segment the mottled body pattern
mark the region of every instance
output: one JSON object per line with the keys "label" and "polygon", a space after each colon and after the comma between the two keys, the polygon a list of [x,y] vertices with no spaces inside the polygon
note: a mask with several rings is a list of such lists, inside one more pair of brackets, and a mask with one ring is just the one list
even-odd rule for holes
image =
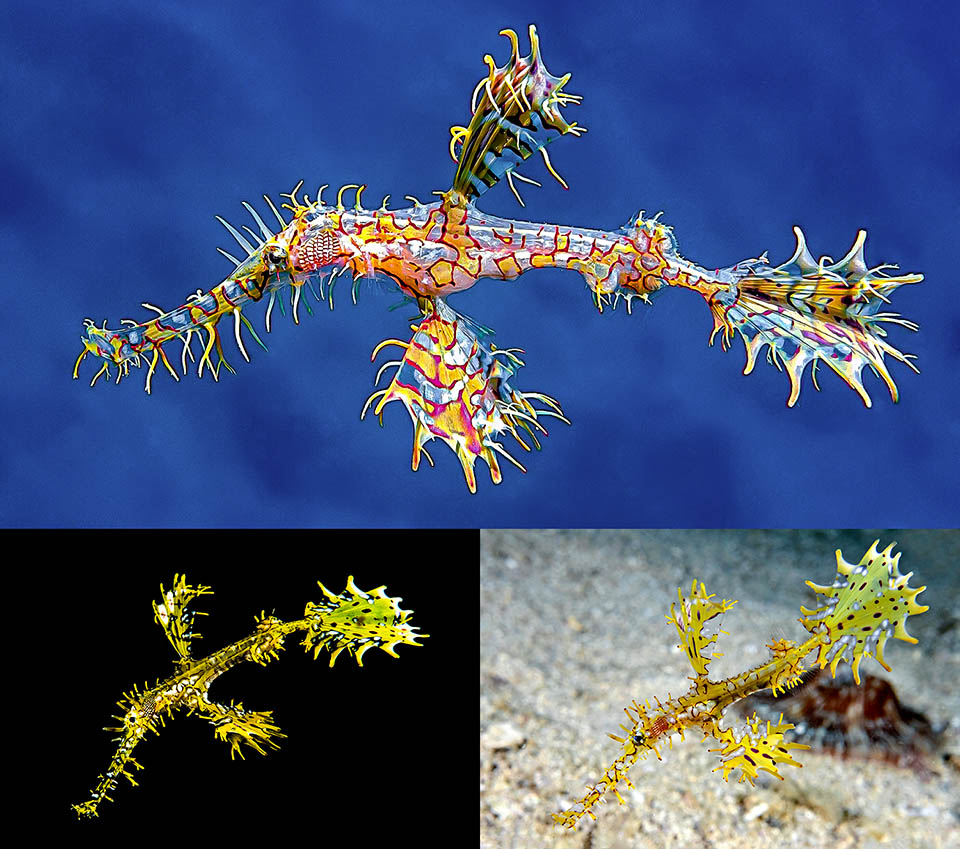
{"label": "mottled body pattern", "polygon": [[194,598],[212,594],[210,587],[187,585],[184,576],[176,575],[170,592],[161,587],[161,600],[153,605],[156,622],[160,625],[178,655],[176,674],[140,692],[135,688],[119,702],[121,727],[104,729],[119,732],[118,747],[106,773],[101,776],[88,801],[73,806],[79,816],[98,816],[98,805],[114,790],[121,774],[137,785],[128,767],[143,769],[131,754],[149,730],[159,734],[158,725],[181,709],[205,717],[214,727],[216,737],[230,744],[232,759],[244,744],[265,755],[264,745],[277,748],[273,738],[284,737],[272,720],[272,712],[248,711],[240,704],[221,705],[210,700],[208,692],[215,679],[242,662],[265,664],[278,657],[288,634],[305,632],[301,644],[316,657],[325,649],[331,652],[330,667],[344,650],[361,666],[364,653],[376,647],[396,658],[395,648],[401,644],[419,646],[416,640],[427,636],[408,623],[412,612],[399,608],[400,598],[387,597],[384,585],[366,593],[358,588],[350,576],[343,594],[333,594],[319,583],[325,598],[321,603],[308,602],[302,619],[285,622],[274,616],[259,614],[254,633],[202,659],[194,659],[190,652],[192,640],[201,637],[193,631],[194,616],[201,615],[187,607]]}
{"label": "mottled body pattern", "polygon": [[888,671],[882,652],[889,637],[916,644],[904,627],[907,617],[928,610],[915,599],[925,588],[910,588],[908,582],[913,573],[899,574],[900,553],[893,554],[894,543],[881,552],[876,540],[857,565],[846,562],[837,549],[837,576],[832,584],[822,586],[806,582],[820,596],[823,605],[814,609],[801,608],[801,623],[811,636],[802,643],[780,638],[769,643],[770,660],[721,682],[709,679],[708,668],[718,633],[704,634],[705,625],[732,607],[736,601],[717,601],[695,580],[687,597],[678,589],[679,605],[672,605],[669,620],[675,625],[694,674],[689,690],[680,697],[633,703],[625,709],[629,724],[621,725],[625,735],[608,735],[621,744],[620,754],[576,806],[553,816],[556,823],[573,828],[585,814],[595,819],[594,808],[609,790],[623,804],[618,788],[620,781],[633,788],[626,774],[632,765],[651,753],[661,760],[660,752],[676,733],[682,740],[689,729],[718,741],[721,764],[716,768],[726,781],[732,771],[739,770],[739,781],[754,782],[760,770],[782,779],[777,764],[801,766],[792,756],[792,750],[810,748],[806,745],[786,741],[784,734],[795,726],[780,717],[764,724],[754,713],[743,732],[720,726],[725,710],[751,694],[769,689],[775,697],[801,682],[806,657],[816,651],[813,663],[835,675],[840,662],[850,662],[853,679],[860,685],[860,664],[865,657],[873,657]]}
{"label": "mottled body pattern", "polygon": [[[817,364],[825,363],[871,404],[861,376],[865,366],[882,378],[895,402],[899,391],[883,360],[886,355],[915,369],[910,357],[885,341],[885,324],[917,327],[883,308],[895,288],[922,280],[919,274],[886,276],[883,266],[868,268],[862,254],[866,233],[860,230],[850,251],[839,261],[812,258],[800,228],[795,226],[796,250],[788,262],[772,267],[764,256],[712,271],[681,257],[671,228],[641,212],[616,231],[512,220],[481,212],[475,199],[504,177],[521,203],[515,180],[537,184],[515,168],[537,152],[552,175],[566,187],[548,157],[547,145],[559,137],[586,132],[563,117],[560,109],[581,99],[563,90],[570,76],[553,77],[543,64],[535,28],[530,26],[531,53],[521,57],[515,32],[504,30],[512,45],[511,58],[502,68],[486,55],[489,72],[473,92],[470,125],[451,127],[450,154],[458,166],[452,187],[427,204],[409,196],[410,208],[362,207],[363,186],[342,186],[335,204],[324,204],[320,188],[315,201],[298,196],[303,182],[286,195],[290,221],[265,197],[280,226],[275,231],[246,203],[256,228],[244,227],[245,235],[220,218],[245,252],[241,260],[221,250],[236,266],[227,278],[208,292],[200,291],[170,312],[148,304],[159,316],[112,331],[88,321],[74,375],[88,352],[104,361],[92,382],[118,365],[118,380],[135,364],[148,363],[146,390],[159,363],[179,379],[163,345],[179,339],[184,374],[195,335],[202,343],[196,370],[218,377],[221,366],[233,371],[223,356],[219,320],[232,317],[235,340],[243,357],[249,360],[241,335],[241,324],[263,345],[243,311],[248,304],[267,298],[267,330],[275,302],[289,300],[296,323],[305,288],[332,308],[335,283],[344,275],[352,279],[354,300],[361,280],[375,277],[390,281],[420,309],[410,340],[390,339],[374,348],[374,359],[386,344],[400,346],[402,357],[383,366],[397,366],[389,386],[373,394],[365,407],[379,416],[385,404],[397,399],[406,407],[414,426],[413,468],[417,470],[426,442],[438,438],[459,456],[470,491],[476,491],[475,459],[487,462],[494,483],[501,482],[498,454],[524,469],[501,445],[501,436],[510,435],[526,450],[539,445],[545,415],[567,421],[553,397],[515,388],[520,349],[498,349],[490,340],[492,332],[455,311],[445,299],[485,279],[511,280],[534,268],[566,268],[580,272],[598,309],[642,301],[669,287],[692,290],[705,298],[714,319],[711,343],[718,334],[725,349],[738,333],[746,345],[748,374],[764,347],[769,361],[787,372],[790,382],[789,406],[797,402],[803,373],[810,363],[815,385]],[[353,207],[344,206],[344,196],[355,189]]]}

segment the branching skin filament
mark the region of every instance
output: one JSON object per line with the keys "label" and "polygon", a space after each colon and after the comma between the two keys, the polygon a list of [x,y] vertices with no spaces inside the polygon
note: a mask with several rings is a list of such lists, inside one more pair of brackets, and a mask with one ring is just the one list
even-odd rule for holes
{"label": "branching skin filament", "polygon": [[771,266],[765,253],[722,269],[699,265],[682,257],[672,228],[640,211],[615,230],[516,220],[483,213],[474,202],[504,177],[522,206],[515,180],[540,185],[515,169],[537,153],[552,176],[568,189],[548,156],[547,146],[560,137],[582,135],[586,129],[565,119],[561,110],[582,100],[564,89],[571,75],[552,76],[541,57],[536,28],[529,25],[530,53],[521,56],[517,33],[505,28],[512,54],[503,67],[485,55],[488,73],[474,88],[468,126],[452,126],[448,152],[457,166],[452,185],[427,204],[408,194],[412,206],[390,209],[387,195],[376,209],[361,206],[365,185],[347,184],[338,189],[335,203],[324,203],[322,185],[312,202],[299,182],[279,209],[264,195],[279,228],[267,224],[249,203],[243,203],[253,223],[241,231],[219,218],[241,248],[239,258],[218,248],[233,266],[226,279],[208,291],[198,290],[171,311],[143,302],[156,316],[111,330],[87,318],[73,378],[87,354],[101,361],[90,385],[116,365],[118,382],[134,366],[148,365],[145,388],[149,394],[158,363],[179,381],[166,343],[180,342],[182,373],[194,362],[199,377],[233,370],[223,354],[220,320],[227,319],[242,358],[250,359],[242,337],[243,328],[265,349],[245,311],[266,298],[266,331],[275,305],[289,303],[294,322],[299,323],[300,306],[312,313],[306,294],[333,308],[335,284],[349,278],[355,302],[362,279],[378,278],[395,285],[398,294],[418,307],[409,339],[386,339],[374,348],[372,360],[387,346],[398,346],[400,356],[381,365],[375,385],[386,369],[396,367],[389,384],[368,397],[360,418],[371,408],[381,422],[384,405],[399,400],[414,423],[412,469],[417,471],[429,441],[437,439],[456,453],[470,492],[476,492],[475,461],[485,461],[494,484],[501,483],[500,457],[526,471],[499,440],[511,436],[524,451],[539,447],[546,416],[568,423],[559,403],[548,394],[520,391],[514,384],[523,350],[493,345],[493,331],[457,312],[447,299],[485,279],[514,280],[526,271],[544,268],[572,269],[580,274],[598,310],[642,303],[671,288],[692,291],[704,298],[714,321],[710,343],[719,335],[724,350],[739,336],[747,349],[744,373],[750,373],[761,353],[790,379],[789,407],[795,405],[807,365],[817,389],[817,367],[824,364],[855,390],[868,408],[873,403],[861,376],[865,368],[883,380],[894,403],[899,393],[885,356],[917,371],[912,358],[885,340],[890,324],[916,331],[917,326],[885,308],[898,287],[922,281],[922,274],[886,274],[894,265],[867,266],[864,256],[865,230],[859,230],[849,251],[837,262],[827,255],[815,260],[799,227],[793,227],[797,246],[788,261]]}
{"label": "branching skin filament", "polygon": [[652,753],[661,761],[661,751],[675,733],[682,740],[688,730],[696,731],[719,742],[720,765],[716,767],[726,781],[733,770],[740,769],[739,782],[755,780],[760,769],[782,780],[777,764],[800,767],[791,752],[810,746],[784,741],[784,733],[795,726],[780,719],[775,725],[767,721],[765,729],[755,713],[743,734],[719,727],[725,708],[751,694],[769,687],[775,696],[800,683],[805,668],[802,661],[811,653],[817,652],[814,662],[821,670],[829,663],[832,676],[842,661],[850,662],[856,684],[860,684],[859,666],[864,658],[872,656],[889,672],[882,650],[889,637],[916,644],[904,627],[907,617],[929,610],[915,599],[926,587],[912,589],[907,585],[912,573],[899,574],[900,553],[891,554],[895,543],[880,552],[876,540],[857,565],[846,562],[837,549],[837,575],[832,584],[822,586],[806,581],[816,593],[823,596],[822,605],[811,610],[801,606],[801,623],[811,636],[802,643],[780,638],[769,643],[771,658],[759,666],[720,682],[708,678],[708,664],[715,655],[709,652],[721,631],[708,635],[703,630],[706,623],[730,609],[737,601],[718,600],[694,579],[689,596],[678,590],[679,605],[672,605],[668,620],[673,622],[694,673],[689,691],[676,698],[654,699],[655,704],[634,702],[625,709],[629,724],[621,725],[624,735],[608,735],[622,746],[619,755],[576,806],[552,816],[557,824],[573,829],[585,814],[596,820],[593,808],[601,803],[606,792],[611,791],[621,804],[625,803],[617,788],[620,782],[634,788],[626,773],[634,763]]}
{"label": "branching skin filament", "polygon": [[261,611],[252,634],[204,658],[196,659],[191,656],[191,641],[201,636],[193,631],[194,616],[206,614],[187,609],[192,599],[213,594],[210,587],[187,585],[185,576],[176,575],[169,592],[161,586],[161,600],[153,604],[155,618],[178,655],[176,674],[141,692],[136,687],[119,701],[121,726],[103,729],[117,732],[119,745],[106,773],[101,775],[89,801],[71,806],[82,817],[98,816],[98,805],[114,790],[121,775],[137,785],[129,768],[143,769],[131,754],[149,730],[159,734],[158,726],[180,709],[206,717],[214,727],[215,737],[230,744],[231,758],[242,753],[241,744],[266,755],[265,747],[279,748],[272,738],[285,737],[273,723],[272,711],[248,711],[240,704],[220,705],[208,699],[210,684],[232,667],[248,660],[263,665],[278,657],[287,635],[305,631],[301,645],[316,658],[323,649],[331,652],[330,667],[344,650],[362,667],[363,654],[375,647],[396,658],[397,645],[421,646],[416,640],[427,636],[408,623],[413,611],[399,609],[400,598],[387,597],[384,585],[366,593],[358,588],[349,576],[344,592],[338,595],[319,585],[326,599],[318,603],[308,602],[302,619],[285,622]]}

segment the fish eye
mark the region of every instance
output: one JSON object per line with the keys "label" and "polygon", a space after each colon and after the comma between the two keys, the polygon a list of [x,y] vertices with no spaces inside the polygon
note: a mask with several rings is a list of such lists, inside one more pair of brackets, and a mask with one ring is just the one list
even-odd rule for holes
{"label": "fish eye", "polygon": [[271,246],[266,253],[267,262],[272,266],[280,266],[286,261],[287,255],[286,251],[278,246]]}

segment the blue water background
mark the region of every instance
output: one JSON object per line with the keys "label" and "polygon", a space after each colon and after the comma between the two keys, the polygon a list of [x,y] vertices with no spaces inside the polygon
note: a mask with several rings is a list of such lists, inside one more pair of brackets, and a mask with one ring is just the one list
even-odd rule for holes
{"label": "blue water background", "polygon": [[[466,6],[436,3],[11,3],[0,22],[0,204],[0,252],[4,258],[0,523],[5,526],[335,525],[584,526],[956,526],[960,319],[956,240],[960,203],[960,77],[955,40],[960,20],[953,3],[488,3]],[[388,311],[395,298],[375,287],[295,326],[276,316],[267,354],[248,343],[254,363],[244,364],[226,333],[228,356],[239,372],[214,383],[157,375],[149,398],[141,379],[86,387],[95,368],[88,358],[79,381],[70,380],[84,319],[146,318],[141,300],[169,308],[222,279],[229,265],[214,249],[234,244],[212,216],[242,222],[241,201],[289,190],[296,183],[367,183],[368,206],[385,194],[428,196],[452,181],[448,127],[468,120],[469,98],[489,51],[502,64],[510,49],[497,30],[525,27],[537,23],[546,62],[585,101],[565,113],[590,129],[586,136],[553,144],[550,157],[572,188],[565,192],[533,161],[525,170],[545,187],[525,190],[527,209],[521,211],[505,185],[488,192],[479,205],[502,215],[615,229],[641,206],[674,226],[685,257],[714,268],[767,250],[775,263],[793,252],[792,224],[803,226],[813,253],[842,257],[860,227],[868,229],[867,263],[893,262],[928,279],[897,294],[892,308],[922,325],[918,335],[893,327],[891,342],[919,356],[920,376],[892,362],[903,400],[894,406],[880,380],[868,375],[872,411],[825,367],[816,393],[807,374],[798,408],[787,410],[788,380],[765,362],[744,378],[742,344],[727,354],[706,344],[712,320],[702,300],[690,292],[668,292],[648,311],[597,314],[578,274],[540,270],[511,283],[485,281],[452,303],[497,331],[496,343],[527,350],[518,385],[557,396],[574,425],[552,424],[542,452],[524,456],[526,476],[505,463],[503,484],[496,488],[478,463],[479,494],[468,494],[455,456],[437,441],[428,446],[438,467],[409,471],[412,426],[399,403],[385,409],[385,427],[357,418],[377,372],[368,357],[379,339],[405,334],[410,310]]]}

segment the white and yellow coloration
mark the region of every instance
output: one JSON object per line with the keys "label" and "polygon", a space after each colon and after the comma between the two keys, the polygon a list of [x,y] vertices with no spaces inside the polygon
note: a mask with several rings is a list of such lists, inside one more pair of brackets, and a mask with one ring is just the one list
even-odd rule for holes
{"label": "white and yellow coloration", "polygon": [[810,748],[802,744],[785,741],[784,734],[795,726],[780,719],[776,724],[766,723],[765,729],[754,714],[741,734],[719,727],[725,709],[736,701],[768,687],[776,695],[799,684],[804,668],[803,660],[814,651],[820,669],[829,663],[833,675],[840,661],[850,662],[858,685],[861,659],[872,656],[889,671],[881,653],[888,637],[916,643],[903,627],[907,617],[929,609],[915,601],[924,587],[913,589],[907,585],[912,573],[901,575],[898,569],[900,554],[892,555],[893,544],[879,553],[876,540],[857,565],[847,563],[837,550],[838,573],[832,585],[822,586],[807,582],[816,593],[826,596],[824,606],[811,610],[802,607],[803,618],[799,620],[811,635],[803,644],[780,638],[768,644],[772,657],[765,663],[722,681],[712,681],[707,673],[717,635],[703,635],[704,625],[735,605],[736,601],[713,601],[702,583],[693,582],[689,598],[680,594],[679,607],[672,605],[668,619],[675,625],[694,674],[689,691],[678,697],[632,704],[625,709],[630,725],[620,725],[626,735],[608,735],[622,745],[619,756],[575,807],[554,815],[554,822],[573,829],[585,814],[595,819],[593,809],[610,790],[623,805],[618,783],[633,787],[626,773],[636,761],[652,753],[659,759],[664,743],[692,728],[718,741],[721,764],[716,768],[726,781],[734,770],[740,769],[738,781],[753,783],[761,770],[781,780],[778,765],[802,766],[792,756],[792,750]]}
{"label": "white and yellow coloration", "polygon": [[223,705],[210,701],[208,692],[212,683],[231,667],[248,660],[263,665],[278,657],[287,634],[305,631],[301,645],[316,658],[324,648],[331,652],[330,667],[344,650],[362,666],[363,654],[375,647],[396,658],[396,647],[402,644],[420,646],[416,639],[429,636],[408,623],[413,611],[399,609],[400,598],[386,596],[384,585],[368,592],[360,590],[349,576],[344,593],[336,594],[319,585],[326,599],[318,603],[308,602],[302,619],[286,622],[263,613],[256,617],[255,632],[203,659],[194,659],[190,652],[192,640],[201,637],[192,631],[195,614],[187,606],[196,597],[213,594],[209,586],[188,586],[183,575],[176,575],[170,592],[161,587],[161,601],[153,604],[155,618],[178,655],[176,674],[140,692],[135,688],[120,700],[120,727],[104,729],[119,732],[119,744],[106,774],[101,775],[89,801],[72,806],[80,816],[98,816],[97,806],[114,790],[121,774],[136,785],[127,765],[142,769],[131,753],[149,730],[158,733],[157,722],[182,709],[205,716],[214,727],[216,737],[231,745],[231,758],[242,753],[241,744],[266,755],[265,746],[277,748],[273,738],[285,736],[272,721],[272,712],[246,711],[240,703]]}

